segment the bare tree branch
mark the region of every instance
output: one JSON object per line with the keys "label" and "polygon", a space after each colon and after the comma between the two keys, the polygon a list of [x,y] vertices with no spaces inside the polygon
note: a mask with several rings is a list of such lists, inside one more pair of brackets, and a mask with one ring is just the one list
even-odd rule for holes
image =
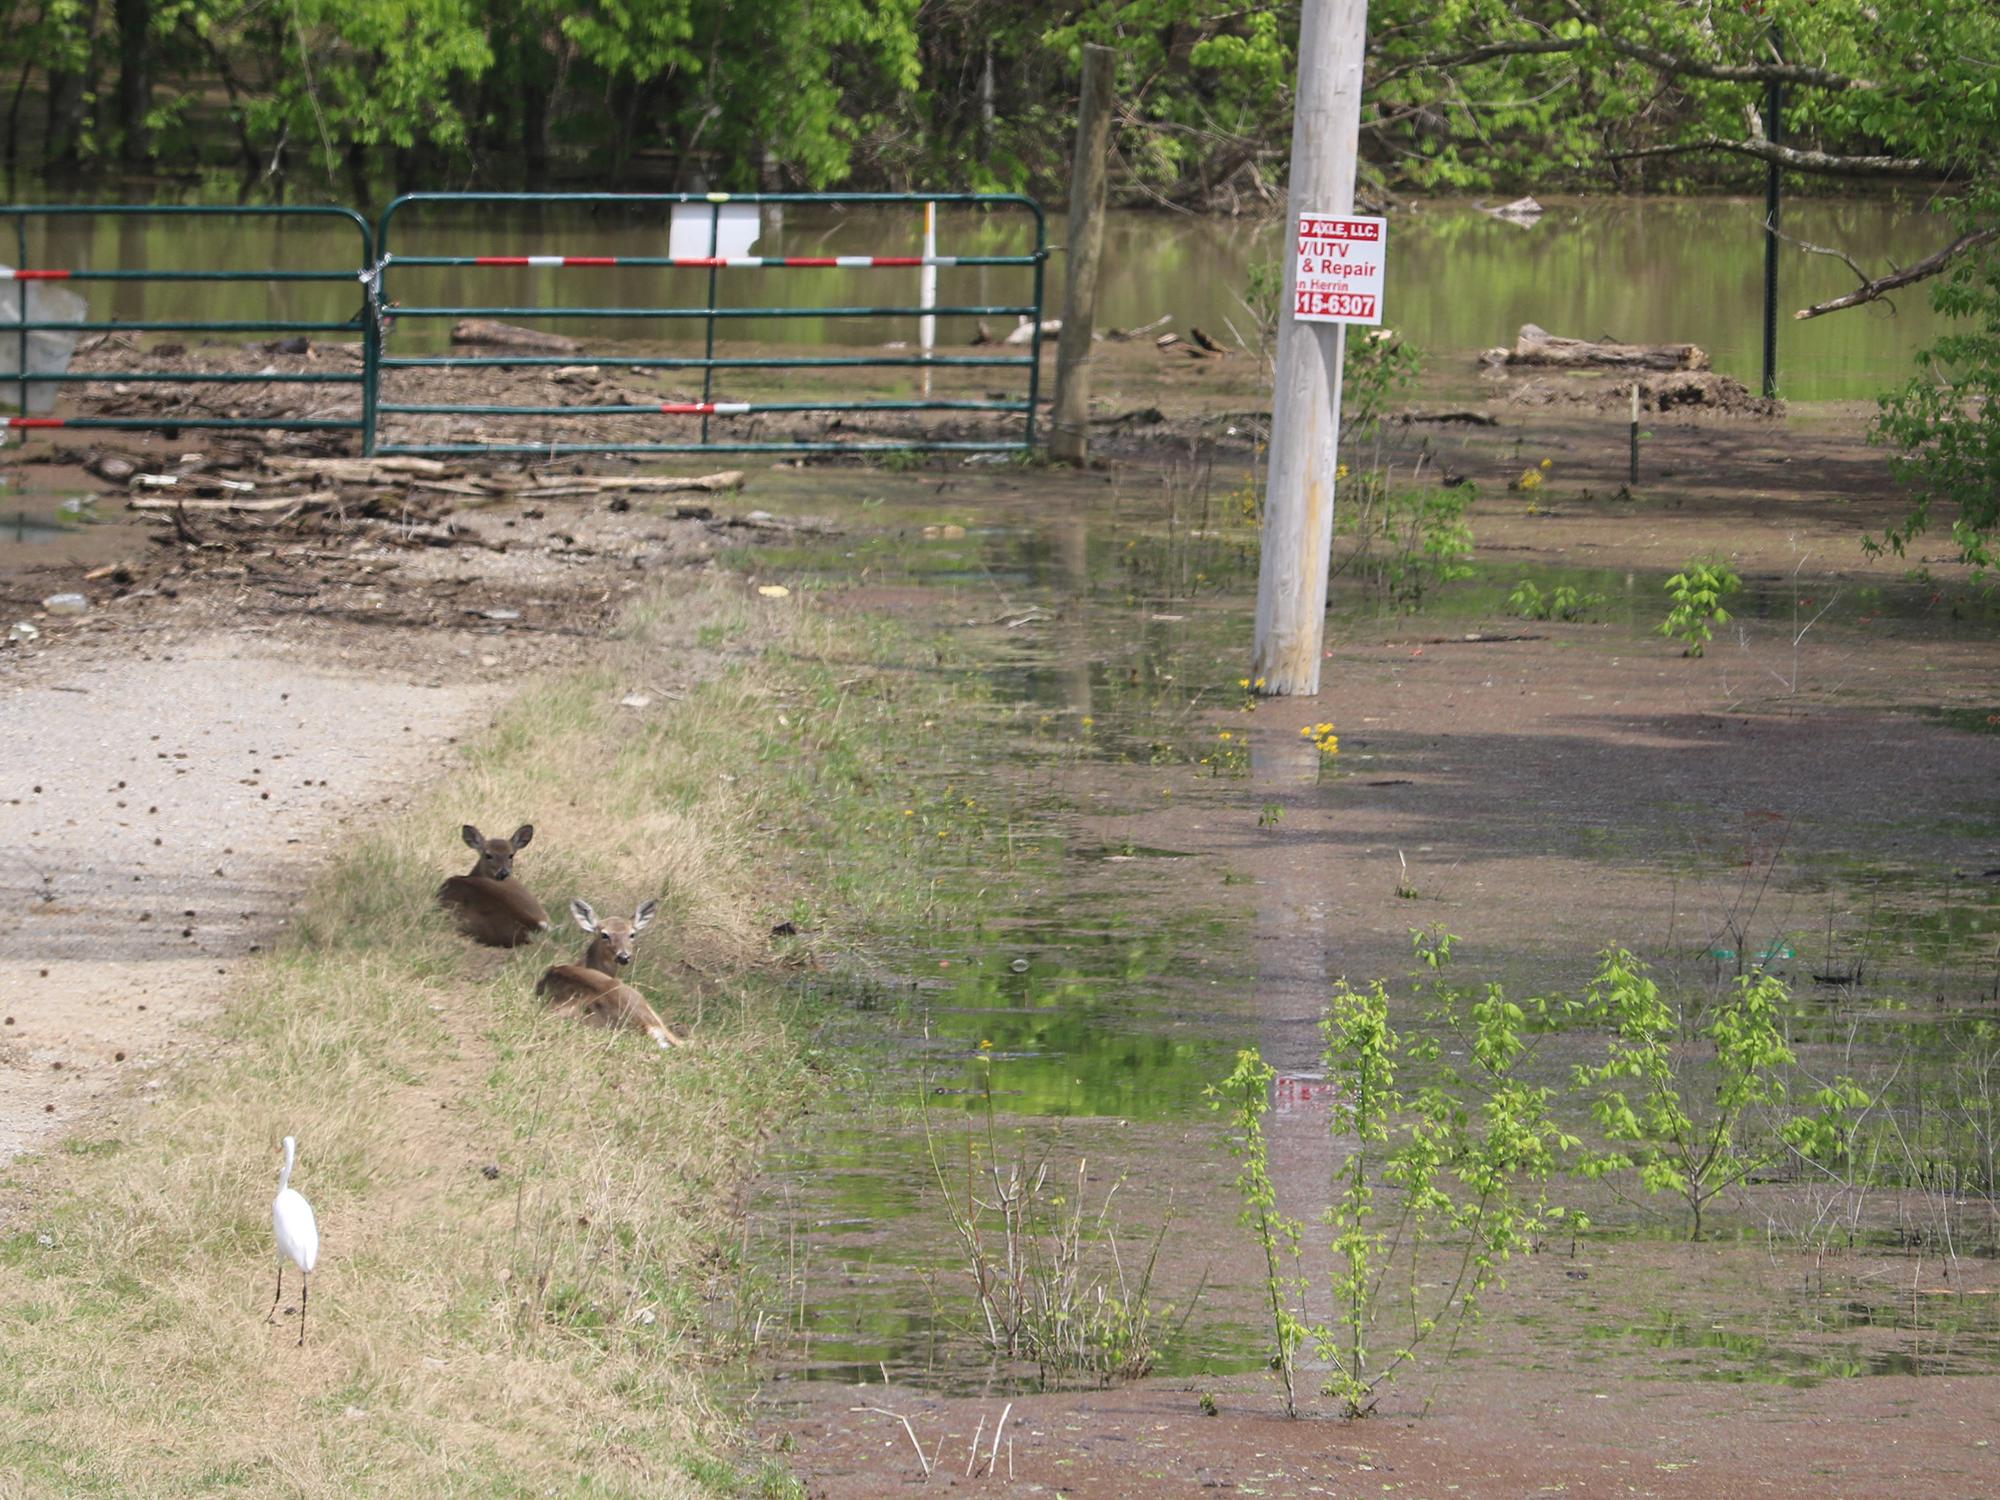
{"label": "bare tree branch", "polygon": [[[1889,293],[1942,272],[1955,260],[1981,246],[2000,240],[2000,226],[1969,232],[1925,259],[1907,268],[1870,281],[1864,274],[1862,286],[1845,295],[1796,311],[1795,320],[1808,319],[1881,299]],[[1849,259],[1848,264],[1860,274],[1860,269]]]}
{"label": "bare tree branch", "polygon": [[1780,145],[1763,138],[1737,140],[1713,136],[1691,141],[1615,152],[1607,159],[1624,160],[1717,150],[1776,163],[1791,170],[1832,175],[1862,176],[1875,175],[1942,177],[1945,169],[1920,159],[1879,156],[1844,156]]}
{"label": "bare tree branch", "polygon": [[1846,252],[1835,247],[1822,246],[1773,228],[1767,219],[1765,225],[1766,232],[1775,232],[1780,239],[1808,253],[1828,256],[1839,259],[1854,273],[1858,281],[1865,285],[1871,279],[1866,271]]}
{"label": "bare tree branch", "polygon": [[[1602,40],[1614,52],[1641,62],[1662,73],[1677,77],[1697,77],[1728,82],[1759,83],[1778,82],[1835,92],[1875,90],[1881,86],[1872,80],[1851,77],[1826,69],[1777,61],[1725,64],[1674,54],[1638,41],[1612,36]],[[1540,36],[1496,40],[1459,52],[1414,59],[1373,79],[1377,86],[1420,69],[1451,69],[1509,56],[1557,54],[1581,51],[1594,44],[1589,39]],[[1580,19],[1591,20],[1578,6],[1571,10]]]}
{"label": "bare tree branch", "polygon": [[1416,58],[1379,74],[1371,74],[1369,82],[1376,88],[1417,71],[1430,69],[1443,70],[1472,65],[1506,56],[1560,54],[1582,50],[1586,43],[1579,39],[1541,37],[1497,41],[1455,53]]}
{"label": "bare tree branch", "polygon": [[1780,82],[1837,92],[1877,89],[1881,86],[1870,80],[1849,77],[1816,67],[1772,61],[1738,65],[1717,63],[1671,54],[1645,44],[1611,36],[1605,40],[1612,50],[1674,76],[1690,76],[1728,82]]}

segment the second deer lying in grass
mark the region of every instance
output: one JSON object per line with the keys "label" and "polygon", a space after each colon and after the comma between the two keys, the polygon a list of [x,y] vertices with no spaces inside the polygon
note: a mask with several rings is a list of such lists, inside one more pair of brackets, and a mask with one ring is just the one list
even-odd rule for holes
{"label": "second deer lying in grass", "polygon": [[559,964],[548,969],[538,983],[537,994],[548,998],[554,1011],[603,1026],[627,1025],[646,1031],[663,1050],[684,1045],[683,1039],[668,1028],[638,990],[618,979],[619,970],[631,964],[633,939],[651,922],[658,908],[657,900],[644,903],[629,923],[620,921],[599,922],[591,905],[579,899],[572,902],[571,913],[578,926],[593,939],[581,964]]}
{"label": "second deer lying in grass", "polygon": [[512,876],[514,855],[533,838],[533,825],[523,824],[510,838],[486,839],[476,826],[468,824],[461,828],[462,839],[479,857],[470,875],[449,877],[438,889],[436,900],[451,911],[460,930],[482,944],[503,947],[519,946],[551,928],[545,910]]}

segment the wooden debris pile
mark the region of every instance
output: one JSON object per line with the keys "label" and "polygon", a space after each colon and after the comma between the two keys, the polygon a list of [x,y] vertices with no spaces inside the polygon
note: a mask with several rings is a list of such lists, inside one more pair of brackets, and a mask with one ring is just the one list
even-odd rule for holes
{"label": "wooden debris pile", "polygon": [[216,453],[186,453],[173,463],[101,451],[67,456],[125,496],[127,508],[156,518],[172,528],[162,541],[207,544],[202,523],[231,536],[280,527],[308,533],[371,531],[390,544],[408,546],[493,545],[449,519],[454,512],[509,501],[530,505],[548,500],[607,497],[613,509],[631,509],[635,498],[681,493],[712,493],[739,489],[745,477],[741,470],[694,476],[586,474],[525,467],[494,471],[415,456],[364,458],[283,456],[252,447],[218,445]]}

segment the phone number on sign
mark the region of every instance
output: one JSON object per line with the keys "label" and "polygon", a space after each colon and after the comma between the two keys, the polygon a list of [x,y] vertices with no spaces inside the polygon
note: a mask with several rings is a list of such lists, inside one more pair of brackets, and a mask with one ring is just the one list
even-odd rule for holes
{"label": "phone number on sign", "polygon": [[1300,288],[1296,298],[1295,315],[1317,314],[1359,318],[1373,318],[1376,314],[1376,296],[1372,294],[1313,292]]}

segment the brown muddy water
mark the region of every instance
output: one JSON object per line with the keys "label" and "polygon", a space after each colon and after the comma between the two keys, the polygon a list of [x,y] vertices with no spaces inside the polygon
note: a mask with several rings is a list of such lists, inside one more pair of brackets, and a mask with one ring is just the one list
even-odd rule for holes
{"label": "brown muddy water", "polygon": [[[969,704],[963,756],[912,771],[914,812],[940,833],[939,888],[974,898],[975,924],[877,944],[869,971],[807,981],[841,1015],[828,1040],[855,1072],[774,1154],[755,1217],[753,1258],[771,1284],[762,1336],[778,1353],[773,1400],[793,1381],[870,1382],[967,1395],[1032,1389],[1035,1371],[991,1356],[945,1201],[993,1200],[992,1163],[1044,1165],[1134,1281],[1151,1260],[1158,1374],[1192,1379],[1258,1370],[1268,1349],[1256,1255],[1235,1222],[1234,1166],[1205,1093],[1252,1044],[1284,1074],[1270,1126],[1281,1201],[1310,1222],[1340,1149],[1328,1136],[1315,1021],[1334,976],[1406,990],[1409,929],[1434,923],[1465,933],[1463,979],[1520,995],[1579,988],[1600,942],[1631,943],[1672,986],[1695,992],[1762,962],[1793,985],[1792,1037],[1810,1073],[1851,1072],[1882,1093],[1881,1184],[1855,1191],[1794,1178],[1756,1185],[1720,1215],[1721,1253],[1688,1254],[1679,1217],[1567,1180],[1558,1195],[1598,1219],[1594,1235],[1534,1259],[1469,1357],[1555,1369],[1609,1362],[1642,1378],[1811,1385],[1869,1375],[2000,1370],[2000,1300],[1990,1288],[1999,1047],[2000,885],[1974,867],[2000,831],[1980,781],[2000,745],[1986,719],[1955,728],[1909,701],[1981,681],[1979,648],[2000,619],[1990,598],[1880,580],[1852,590],[1823,645],[1843,685],[1745,707],[1658,642],[1659,572],[1568,567],[1552,556],[1485,563],[1405,615],[1352,570],[1334,586],[1328,691],[1310,704],[1257,703],[1238,684],[1256,554],[1225,503],[1128,471],[1103,484],[1027,475],[972,497],[942,468],[926,479],[807,471],[766,499],[841,518],[841,538],[745,559],[758,573],[952,635]],[[1746,588],[1742,648],[1760,680],[1794,620],[1796,580],[1773,572]],[[1606,596],[1598,624],[1531,632],[1504,605],[1522,576]],[[1297,728],[1323,715],[1340,725],[1342,756],[1327,775],[1298,752]],[[1884,793],[1882,762],[1913,767],[1941,753],[1964,767]],[[1812,1272],[1829,1246],[1852,1271]],[[1545,1060],[1556,1078],[1586,1043]]]}
{"label": "brown muddy water", "polygon": [[[1763,204],[1741,199],[1583,199],[1555,199],[1537,224],[1517,227],[1458,199],[1418,203],[1391,216],[1387,320],[1440,363],[1509,341],[1526,321],[1572,336],[1694,342],[1713,352],[1717,367],[1754,385],[1760,377]],[[1191,325],[1228,344],[1256,345],[1254,321],[1242,302],[1252,264],[1277,253],[1277,224],[1126,211],[1111,216],[1099,316],[1103,327],[1133,328],[1163,318],[1184,336]],[[26,217],[27,262],[41,267],[359,270],[359,235],[334,221],[122,218],[51,220]],[[1897,302],[1800,323],[1789,312],[1852,288],[1839,261],[1787,246],[1782,265],[1780,391],[1794,400],[1870,398],[1907,380],[1913,355],[1934,339],[1939,326],[1921,287]],[[482,206],[399,211],[390,249],[399,255],[663,255],[666,217],[659,209]],[[693,271],[493,268],[407,269],[391,272],[388,295],[408,306],[501,307],[703,306],[708,273]],[[339,322],[357,315],[358,288],[334,283],[74,283],[96,318],[230,320],[249,316]],[[1941,243],[1947,225],[1918,201],[1797,199],[1787,207],[1787,232],[1806,242],[1840,247],[1877,274]],[[908,255],[921,249],[916,209],[792,207],[768,207],[757,255]],[[794,269],[720,272],[716,292],[721,306],[915,307],[917,271]],[[918,339],[915,317],[734,319],[721,329],[721,354],[751,342],[851,348]],[[940,214],[940,254],[1021,254],[1033,247],[1032,221],[1020,213],[947,209]],[[1031,301],[1031,276],[1020,268],[943,268],[937,277],[940,306],[1010,307]],[[660,327],[628,320],[570,318],[547,324],[582,338],[692,349],[704,338],[699,319]],[[402,318],[391,335],[392,355],[444,348],[451,318]],[[942,318],[939,345],[961,349],[974,336],[975,318]],[[1060,307],[1063,256],[1051,258],[1044,305],[1052,317]],[[1052,209],[1048,237],[1060,244],[1062,216]],[[20,255],[7,233],[0,261]],[[996,334],[1014,319],[992,318]]]}

